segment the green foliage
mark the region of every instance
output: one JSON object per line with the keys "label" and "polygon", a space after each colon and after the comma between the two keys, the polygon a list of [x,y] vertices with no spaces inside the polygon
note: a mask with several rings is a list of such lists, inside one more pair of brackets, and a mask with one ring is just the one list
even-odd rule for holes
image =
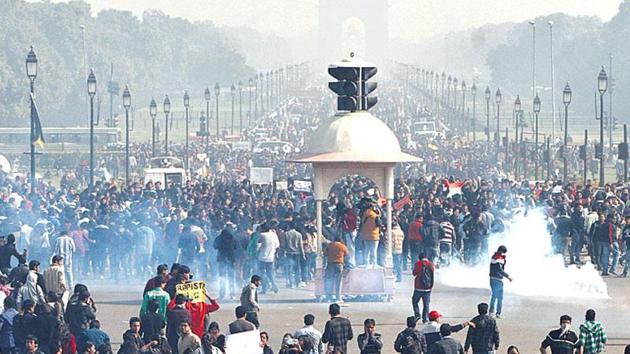
{"label": "green foliage", "polygon": [[[25,126],[28,121],[28,83],[24,61],[30,45],[34,45],[39,62],[39,70],[35,85],[37,100],[44,126],[73,126],[85,123],[88,112],[86,84],[87,73],[92,66],[98,78],[98,93],[102,102],[102,117],[107,111],[105,103],[109,101],[107,86],[110,76],[110,63],[114,64],[114,79],[120,82],[121,88],[128,84],[132,93],[132,103],[138,107],[147,107],[152,95],[160,103],[165,93],[178,98],[186,88],[193,96],[202,96],[204,88],[218,82],[224,86],[253,75],[255,71],[246,64],[244,56],[237,51],[211,22],[192,23],[184,19],[170,17],[158,11],[147,11],[140,20],[127,11],[104,10],[94,17],[90,15],[90,6],[82,1],[52,3],[48,1],[32,3],[21,0],[3,0],[0,15],[0,126]],[[85,67],[81,26],[85,25]],[[119,98],[115,98],[115,108],[120,105]],[[180,105],[179,99],[175,99],[172,105]]]}

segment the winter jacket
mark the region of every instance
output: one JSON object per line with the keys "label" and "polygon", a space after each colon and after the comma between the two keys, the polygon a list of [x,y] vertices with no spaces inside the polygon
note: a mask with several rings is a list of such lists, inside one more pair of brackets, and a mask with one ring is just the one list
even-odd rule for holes
{"label": "winter jacket", "polygon": [[506,262],[506,258],[505,255],[499,253],[495,253],[491,259],[489,277],[497,280],[501,280],[504,278],[509,278],[509,275],[504,270]]}
{"label": "winter jacket", "polygon": [[476,316],[471,322],[475,323],[475,327],[469,327],[464,347],[464,351],[468,351],[471,346],[474,353],[479,353],[490,352],[499,347],[500,340],[498,327],[495,320],[486,314]]}
{"label": "winter jacket", "polygon": [[607,342],[607,336],[601,324],[593,321],[585,321],[580,327],[580,333],[579,338],[584,348],[584,354],[591,354],[600,353],[605,350],[605,345]]}

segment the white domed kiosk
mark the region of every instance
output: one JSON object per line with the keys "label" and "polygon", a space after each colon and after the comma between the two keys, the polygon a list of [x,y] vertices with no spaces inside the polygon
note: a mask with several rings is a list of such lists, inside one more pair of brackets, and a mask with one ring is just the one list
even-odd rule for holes
{"label": "white domed kiosk", "polygon": [[395,163],[420,161],[417,157],[402,152],[397,138],[388,126],[382,121],[367,111],[354,112],[338,114],[330,118],[319,127],[307,143],[302,155],[290,161],[297,163],[312,163],[314,168],[314,193],[317,209],[317,227],[321,238],[322,222],[322,201],[327,199],[329,190],[337,180],[347,175],[361,175],[372,179],[379,188],[387,202],[387,254],[391,256],[391,221]]}

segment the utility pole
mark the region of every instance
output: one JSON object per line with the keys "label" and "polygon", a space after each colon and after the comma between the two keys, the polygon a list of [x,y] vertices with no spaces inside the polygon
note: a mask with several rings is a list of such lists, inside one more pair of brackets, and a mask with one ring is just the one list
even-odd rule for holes
{"label": "utility pole", "polygon": [[586,154],[588,138],[588,129],[585,129],[584,134],[584,149],[585,155],[584,153],[583,168],[583,185],[586,186],[587,178],[587,171],[588,167],[587,162],[587,154]]}

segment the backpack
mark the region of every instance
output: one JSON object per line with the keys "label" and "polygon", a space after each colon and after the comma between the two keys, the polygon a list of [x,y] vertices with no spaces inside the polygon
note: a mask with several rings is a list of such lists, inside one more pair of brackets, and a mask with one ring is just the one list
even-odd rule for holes
{"label": "backpack", "polygon": [[423,262],[422,267],[420,273],[420,277],[421,283],[424,287],[424,289],[430,289],[433,287],[434,283],[434,273],[432,269],[428,266],[428,264]]}
{"label": "backpack", "polygon": [[395,346],[396,351],[403,354],[421,354],[420,341],[418,337],[418,333],[415,331],[404,330],[406,331],[401,332],[396,340]]}

